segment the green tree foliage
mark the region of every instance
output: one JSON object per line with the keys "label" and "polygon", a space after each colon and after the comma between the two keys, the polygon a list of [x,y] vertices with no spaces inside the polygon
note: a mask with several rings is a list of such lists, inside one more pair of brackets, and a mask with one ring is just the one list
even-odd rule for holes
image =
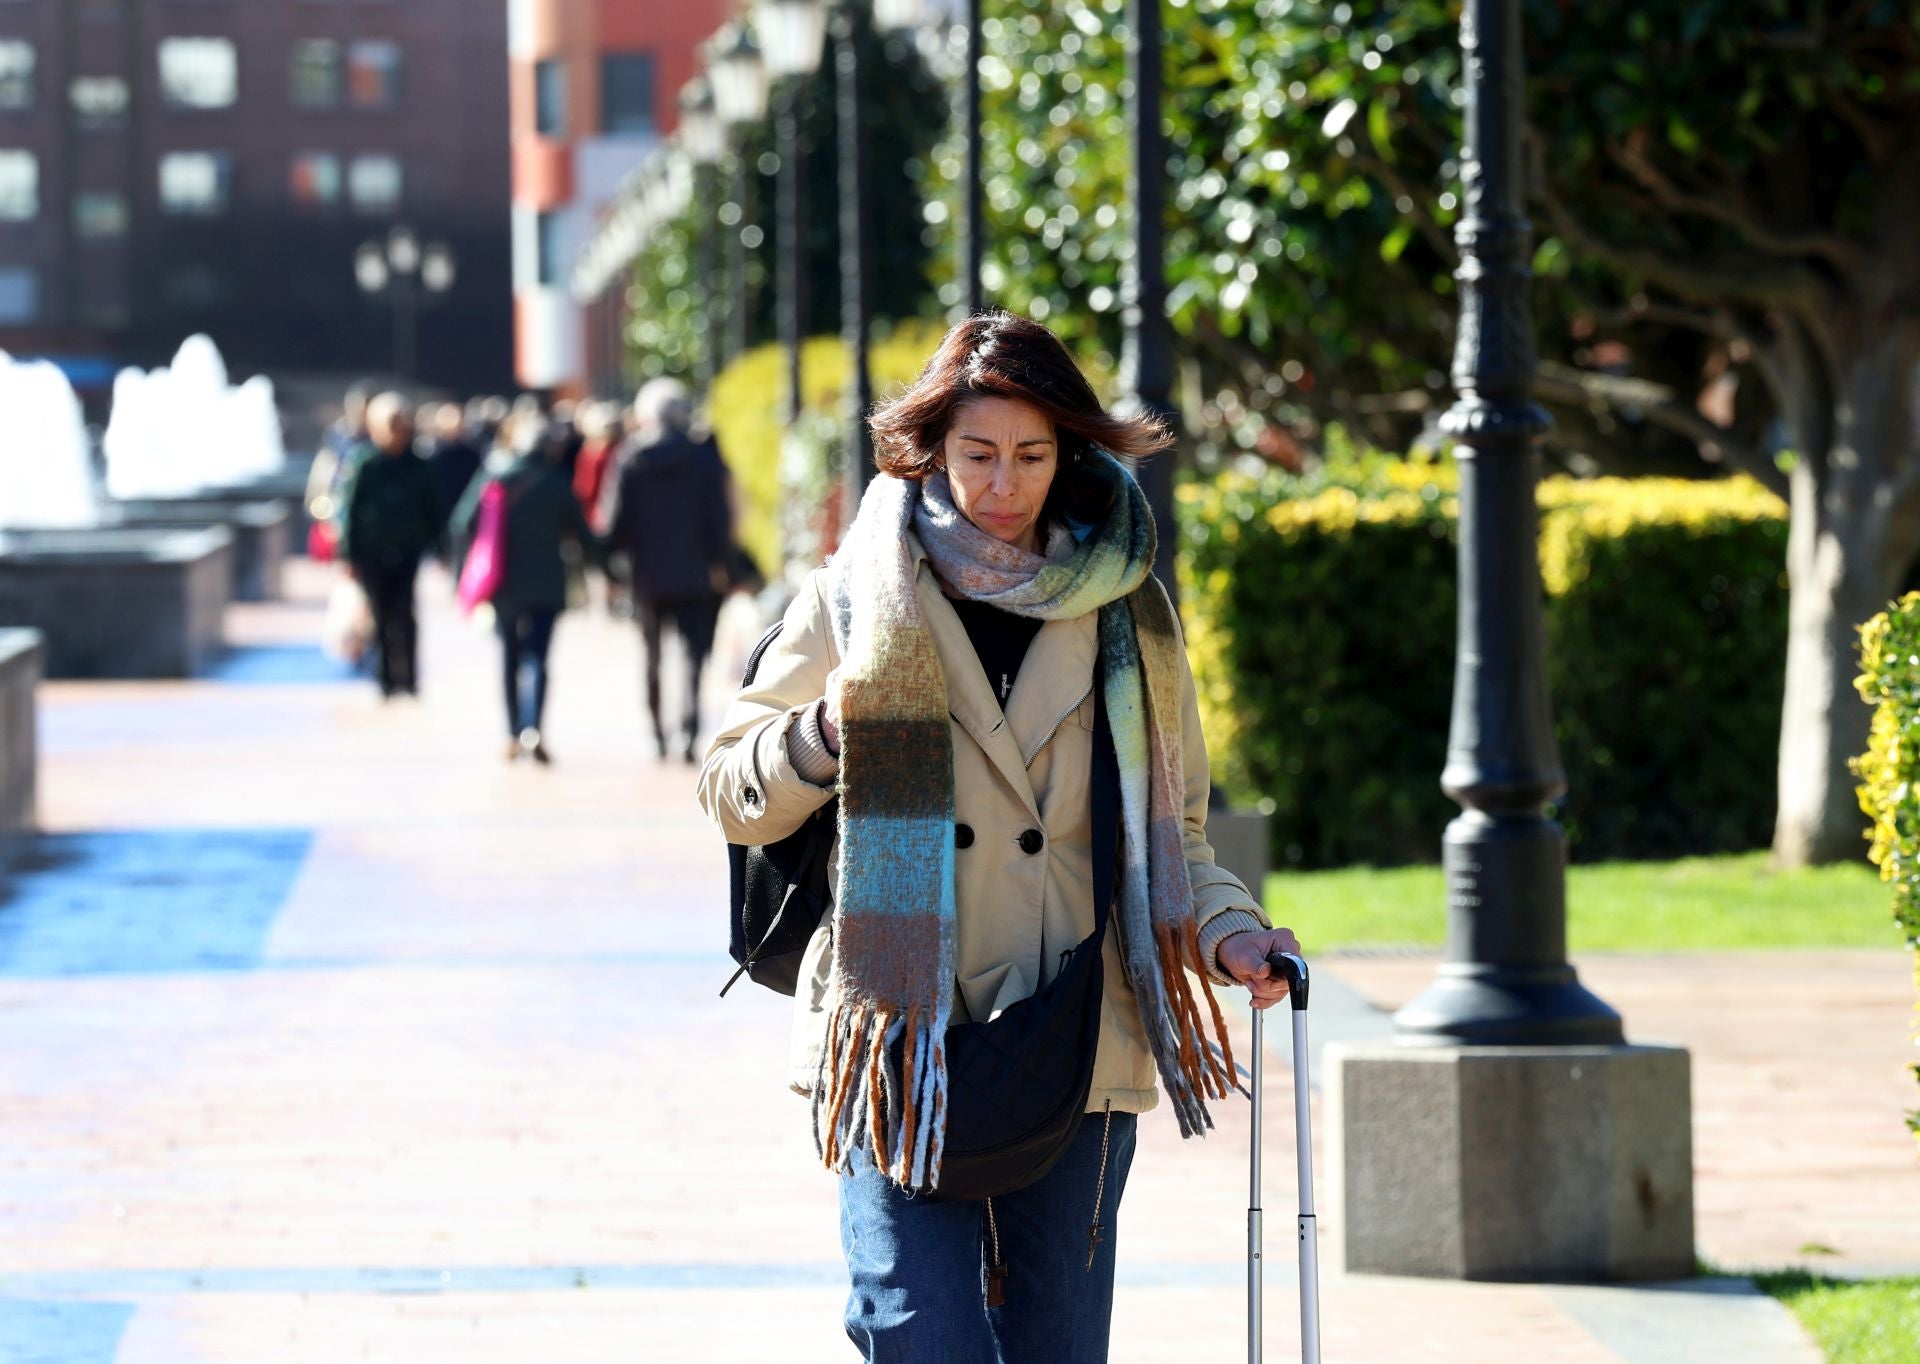
{"label": "green tree foliage", "polygon": [[[1860,649],[1861,674],[1856,682],[1861,695],[1874,708],[1868,750],[1854,761],[1854,770],[1862,781],[1857,793],[1860,806],[1872,821],[1870,857],[1892,889],[1895,920],[1910,949],[1920,952],[1920,593],[1910,593],[1862,627]],[[1920,1109],[1908,1116],[1916,1137],[1920,1137]],[[1920,981],[1920,958],[1916,958],[1916,979]]]}
{"label": "green tree foliage", "polygon": [[[776,201],[779,161],[772,111],[740,135],[753,172],[744,204],[735,201],[732,166],[700,172],[700,186],[684,214],[654,233],[634,266],[630,291],[629,363],[640,377],[693,375],[709,334],[700,252],[702,232],[749,233],[747,284],[750,295],[751,343],[777,340],[776,278],[787,266],[777,259]],[[868,34],[862,53],[873,315],[879,320],[910,319],[934,309],[923,203],[930,153],[950,121],[950,96],[910,41]],[[804,330],[811,336],[837,332],[841,325],[839,156],[831,44],[818,74],[800,80],[800,137],[807,179],[804,229],[808,304]],[[734,283],[725,276],[728,255],[723,234],[717,255],[723,309]]]}
{"label": "green tree foliage", "polygon": [[[1864,739],[1865,715],[1847,689],[1852,630],[1907,581],[1920,543],[1920,231],[1920,0],[1663,0],[1630,6],[1525,0],[1529,187],[1538,236],[1535,301],[1542,362],[1536,393],[1560,418],[1554,449],[1570,463],[1637,472],[1669,462],[1677,447],[1789,495],[1800,526],[1788,554],[1795,595],[1781,736],[1779,855],[1789,861],[1850,856],[1858,849],[1844,760]],[[1167,0],[1166,68],[1173,199],[1168,213],[1171,307],[1189,371],[1189,411],[1204,445],[1253,447],[1274,420],[1321,423],[1337,417],[1390,448],[1442,405],[1451,344],[1462,95],[1458,5],[1446,0]],[[1126,222],[1122,0],[993,0],[986,75],[994,289],[1005,303],[1114,341]]]}

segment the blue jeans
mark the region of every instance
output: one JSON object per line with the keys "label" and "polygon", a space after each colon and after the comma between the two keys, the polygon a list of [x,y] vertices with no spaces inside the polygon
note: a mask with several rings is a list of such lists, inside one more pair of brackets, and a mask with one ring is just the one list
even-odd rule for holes
{"label": "blue jeans", "polygon": [[868,1163],[840,1179],[841,1237],[851,1279],[845,1329],[871,1364],[1104,1364],[1108,1356],[1118,1209],[1135,1149],[1136,1116],[1114,1113],[1105,1158],[1105,1179],[1099,1212],[1100,1232],[1092,1267],[1088,1268],[1089,1235],[1100,1181],[1106,1118],[1089,1113],[1072,1146],[1046,1178],[1025,1189],[990,1200],[1005,1275],[1004,1305],[988,1308],[984,1280],[992,1249],[986,1202],[944,1202],[906,1195]]}
{"label": "blue jeans", "polygon": [[500,612],[496,618],[496,628],[503,646],[505,696],[509,736],[516,736],[528,729],[538,730],[542,723],[547,686],[548,668],[547,660],[558,611],[525,610],[518,612]]}

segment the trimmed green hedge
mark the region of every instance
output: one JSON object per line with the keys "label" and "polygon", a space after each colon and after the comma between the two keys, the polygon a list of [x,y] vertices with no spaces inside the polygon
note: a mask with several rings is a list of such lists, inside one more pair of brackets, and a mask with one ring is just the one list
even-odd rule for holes
{"label": "trimmed green hedge", "polygon": [[[1276,866],[1388,865],[1437,859],[1442,828],[1458,809],[1438,790],[1451,704],[1454,644],[1456,482],[1453,466],[1368,459],[1311,477],[1227,478],[1183,489],[1186,548],[1182,566],[1191,646],[1217,779],[1238,800],[1272,802]],[[1703,854],[1762,846],[1770,836],[1785,647],[1785,507],[1751,481],[1555,480],[1539,492],[1549,674],[1569,793],[1560,810],[1576,857],[1588,860]]]}
{"label": "trimmed green hedge", "polygon": [[[1854,772],[1863,780],[1858,792],[1861,808],[1872,819],[1870,857],[1892,889],[1895,919],[1910,949],[1920,952],[1920,593],[1910,593],[1861,628],[1862,673],[1856,684],[1861,694],[1874,708],[1868,751],[1854,761]],[[1920,1110],[1909,1114],[1908,1123],[1920,1139]],[[1920,985],[1920,958],[1916,958],[1916,983]],[[1920,1064],[1912,1070],[1920,1080]]]}

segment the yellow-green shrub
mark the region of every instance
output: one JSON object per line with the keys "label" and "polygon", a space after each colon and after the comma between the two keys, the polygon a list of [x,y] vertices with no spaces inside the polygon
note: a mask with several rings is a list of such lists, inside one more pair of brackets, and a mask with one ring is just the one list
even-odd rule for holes
{"label": "yellow-green shrub", "polygon": [[[1186,619],[1216,775],[1234,797],[1274,803],[1274,853],[1279,866],[1433,861],[1444,824],[1458,810],[1439,790],[1454,676],[1456,471],[1453,466],[1346,460],[1308,477],[1224,478],[1184,489]],[[1541,547],[1549,675],[1569,792],[1559,811],[1580,858],[1660,856],[1758,846],[1770,832],[1785,645],[1785,507],[1753,483],[1550,479],[1541,486]]]}
{"label": "yellow-green shrub", "polygon": [[[773,569],[782,562],[780,462],[787,375],[785,347],[773,343],[744,352],[715,379],[707,414],[742,496],[741,540],[763,569]],[[876,397],[882,398],[918,375],[946,330],[942,322],[906,321],[871,345],[869,369]],[[811,412],[838,416],[851,369],[847,353],[838,336],[809,337],[802,349],[803,406]]]}
{"label": "yellow-green shrub", "polygon": [[[1858,791],[1861,808],[1872,819],[1870,857],[1892,889],[1894,917],[1910,949],[1920,950],[1920,593],[1910,593],[1861,628],[1862,673],[1856,682],[1859,692],[1874,708],[1868,751],[1854,761],[1854,771],[1863,781]],[[1916,1136],[1920,1138],[1920,1110],[1907,1118]],[[1920,960],[1916,961],[1916,981],[1920,984]],[[1920,1080],[1920,1064],[1912,1068]]]}

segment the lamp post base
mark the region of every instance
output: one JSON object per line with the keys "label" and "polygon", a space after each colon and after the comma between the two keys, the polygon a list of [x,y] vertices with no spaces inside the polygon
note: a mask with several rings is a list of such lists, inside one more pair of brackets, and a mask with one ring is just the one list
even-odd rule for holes
{"label": "lamp post base", "polygon": [[1524,968],[1473,962],[1447,962],[1438,968],[1436,981],[1394,1015],[1398,1042],[1408,1046],[1606,1046],[1624,1042],[1621,1016],[1581,984],[1571,965]]}
{"label": "lamp post base", "polygon": [[1371,1043],[1330,1046],[1327,1067],[1331,1186],[1341,1261],[1349,1272],[1528,1282],[1676,1279],[1694,1274],[1689,1055],[1683,1049],[1663,1047],[1410,1047]]}

